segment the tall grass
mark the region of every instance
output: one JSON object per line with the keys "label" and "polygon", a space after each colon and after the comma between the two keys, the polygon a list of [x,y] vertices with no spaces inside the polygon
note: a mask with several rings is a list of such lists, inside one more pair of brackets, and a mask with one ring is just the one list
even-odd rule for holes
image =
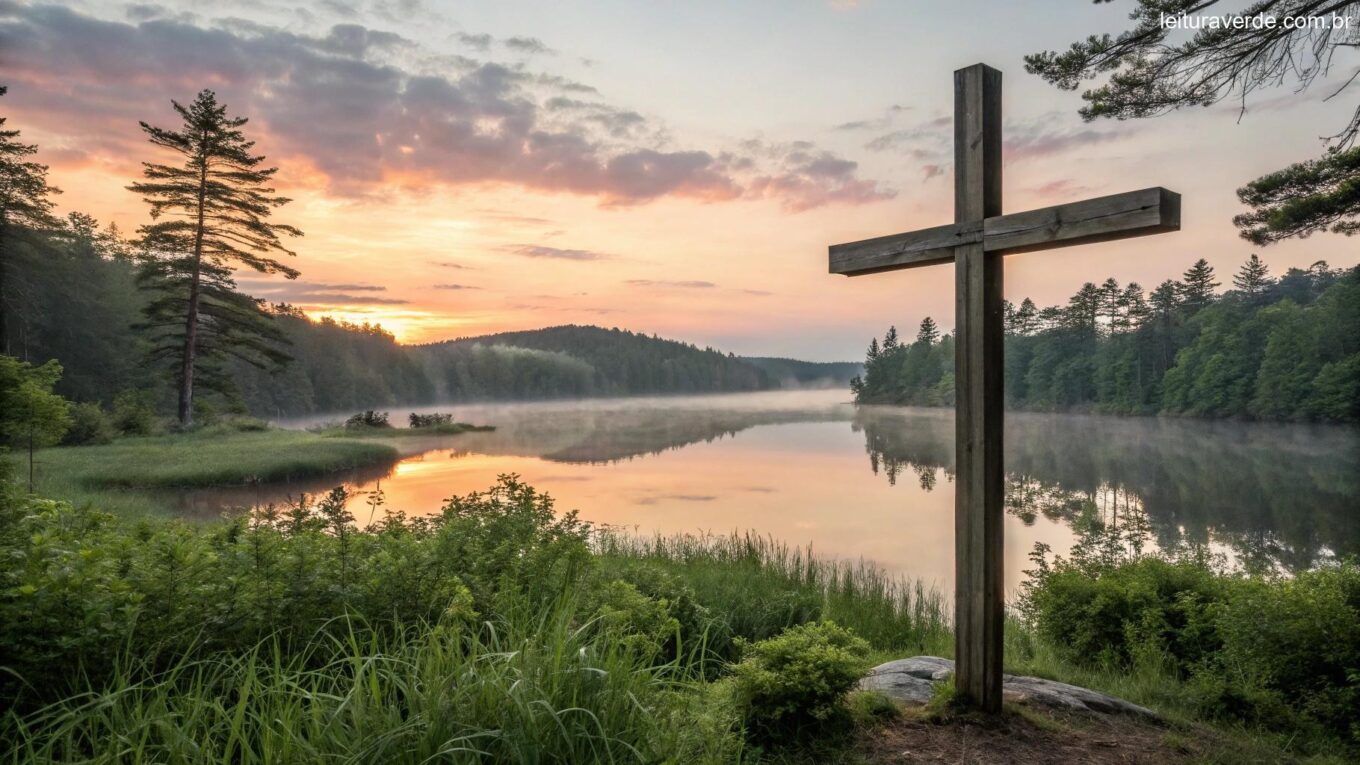
{"label": "tall grass", "polygon": [[952,640],[946,602],[940,593],[914,580],[893,576],[867,562],[817,557],[809,548],[798,548],[758,534],[638,536],[604,531],[595,538],[595,547],[605,569],[629,560],[642,561],[676,576],[695,592],[697,601],[705,605],[733,634],[748,640],[762,640],[778,634],[789,626],[827,618],[853,630],[880,651],[909,655],[925,653],[952,655]]}
{"label": "tall grass", "polygon": [[397,450],[389,445],[367,441],[323,438],[315,434],[284,430],[270,430],[253,432],[194,433],[124,439],[108,445],[48,449],[38,453],[42,479],[56,478],[88,488],[127,488],[148,489],[234,485],[311,477],[397,459]]}
{"label": "tall grass", "polygon": [[144,515],[166,510],[166,500],[155,492],[167,489],[246,485],[251,483],[320,477],[355,468],[393,463],[399,456],[394,446],[370,440],[327,438],[312,433],[274,429],[244,432],[207,428],[190,433],[124,438],[107,445],[52,448],[39,451],[36,458],[37,493],[125,516]]}
{"label": "tall grass", "polygon": [[272,763],[282,762],[483,763],[739,762],[741,745],[732,721],[701,713],[692,687],[680,682],[685,670],[676,663],[655,666],[599,631],[572,623],[572,605],[563,602],[533,621],[448,629],[418,624],[385,639],[368,630],[342,631],[306,653],[287,653],[274,641],[244,653],[182,661],[165,671],[148,676],[135,659],[125,659],[108,686],[61,701],[22,719],[9,715],[11,762],[79,762]]}

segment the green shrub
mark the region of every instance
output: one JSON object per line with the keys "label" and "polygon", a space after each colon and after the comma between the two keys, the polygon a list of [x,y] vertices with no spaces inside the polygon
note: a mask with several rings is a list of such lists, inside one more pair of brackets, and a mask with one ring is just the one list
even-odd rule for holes
{"label": "green shrub", "polygon": [[[719,651],[730,643],[730,633],[725,622],[717,618],[696,598],[694,590],[673,574],[639,561],[622,561],[610,559],[598,566],[582,597],[587,608],[618,607],[599,595],[621,584],[626,585],[665,615],[666,629],[653,629],[650,633],[657,641],[656,659],[660,662],[674,662],[681,659],[697,668],[707,677],[715,677],[725,661]],[[629,622],[640,621],[647,623],[652,619],[633,619]]]}
{"label": "green shrub", "polygon": [[1036,575],[1023,606],[1041,634],[1068,659],[1080,664],[1127,668],[1140,661],[1161,664],[1169,662],[1174,670],[1185,674],[1221,648],[1221,640],[1207,610],[1224,600],[1236,582],[1216,575],[1200,563],[1144,557],[1119,565],[1089,565],[1064,560]]}
{"label": "green shrub", "polygon": [[409,426],[414,429],[434,427],[450,425],[453,423],[453,415],[448,413],[443,413],[419,414],[414,412],[409,414]]}
{"label": "green shrub", "polygon": [[669,612],[668,603],[644,595],[632,584],[619,580],[589,588],[583,596],[584,603],[581,611],[587,619],[587,624],[592,630],[608,636],[613,643],[650,663],[658,659],[669,646],[673,645],[679,640],[680,624]]}
{"label": "green shrub", "polygon": [[380,630],[408,623],[535,613],[563,598],[588,562],[587,527],[570,513],[557,517],[549,499],[507,475],[491,490],[451,500],[439,517],[407,520],[394,514],[367,531],[355,528],[345,489],[336,489],[318,500],[304,496],[285,507],[269,506],[225,524],[198,525],[169,521],[130,521],[49,500],[8,500],[0,514],[0,667],[0,699],[14,699],[24,688],[45,698],[71,690],[70,683],[83,673],[93,682],[107,674],[113,655],[130,641],[170,657],[197,651],[242,650],[273,634],[283,641],[305,640],[347,614]]}
{"label": "green shrub", "polygon": [[1348,738],[1353,747],[1360,742],[1360,564],[1345,562],[1292,576],[1245,576],[1217,571],[1205,561],[1169,559],[1160,555],[1135,555],[1120,559],[1087,557],[1047,564],[1042,558],[1021,607],[1043,640],[1067,660],[1087,667],[1125,671],[1140,665],[1168,674],[1166,682],[1185,681],[1176,691],[1201,714],[1296,733]]}
{"label": "green shrub", "polygon": [[557,514],[551,497],[518,480],[516,476],[506,475],[490,490],[451,498],[431,522],[435,530],[433,547],[442,565],[457,571],[474,595],[479,610],[500,610],[520,606],[536,608],[564,591],[589,565],[591,556],[587,542],[591,527],[573,511]]}
{"label": "green shrub", "polygon": [[150,396],[144,391],[127,390],[120,393],[114,398],[111,415],[112,424],[121,434],[133,436],[151,435],[160,432],[162,428],[150,400]]}
{"label": "green shrub", "polygon": [[758,744],[771,745],[820,737],[832,737],[845,729],[850,719],[845,699],[867,669],[868,643],[831,621],[794,626],[774,638],[746,645],[743,659],[721,683],[726,687],[729,702],[745,722],[748,735]]}
{"label": "green shrub", "polygon": [[391,428],[388,412],[377,412],[373,410],[367,410],[351,416],[344,422],[344,427],[348,429],[379,428]]}
{"label": "green shrub", "polygon": [[116,434],[112,420],[97,403],[84,402],[72,405],[69,411],[70,417],[70,426],[62,440],[62,445],[69,446],[98,445],[110,443]]}
{"label": "green shrub", "polygon": [[1239,687],[1263,689],[1277,695],[1291,708],[1360,746],[1360,566],[1350,563],[1300,573],[1292,578],[1255,580],[1237,589],[1233,598],[1219,610],[1217,623],[1223,639],[1222,665]]}
{"label": "green shrub", "polygon": [[225,435],[239,433],[261,432],[268,431],[270,427],[269,422],[263,419],[244,415],[227,415],[214,418],[211,422],[200,422],[197,431],[207,435]]}

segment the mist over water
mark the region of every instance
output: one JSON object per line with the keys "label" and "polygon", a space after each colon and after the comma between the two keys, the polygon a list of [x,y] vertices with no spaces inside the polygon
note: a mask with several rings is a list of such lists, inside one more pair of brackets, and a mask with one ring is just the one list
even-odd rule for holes
{"label": "mist over water", "polygon": [[[500,474],[515,473],[556,498],[559,509],[578,509],[585,519],[646,533],[722,533],[752,531],[829,555],[862,558],[948,588],[953,576],[953,413],[947,410],[892,407],[854,407],[839,390],[450,406],[391,410],[393,422],[404,422],[408,412],[452,412],[457,420],[497,426],[494,432],[390,440],[404,455],[394,464],[311,482],[184,493],[177,498],[184,512],[207,513],[326,490],[342,480],[361,492],[381,487],[389,507],[414,515],[437,512],[447,497],[488,488]],[[1144,524],[1161,546],[1203,545],[1239,564],[1297,571],[1338,556],[1360,554],[1360,432],[1353,428],[1024,413],[1009,413],[1007,421],[1006,582],[1011,590],[1021,581],[1035,542],[1065,554],[1083,530]],[[312,427],[337,417],[280,422],[287,427]],[[368,521],[362,499],[353,509],[360,523]]]}

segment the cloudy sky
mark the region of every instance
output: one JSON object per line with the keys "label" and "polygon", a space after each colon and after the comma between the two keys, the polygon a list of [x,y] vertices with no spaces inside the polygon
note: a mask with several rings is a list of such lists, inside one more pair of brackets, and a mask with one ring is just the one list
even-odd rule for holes
{"label": "cloudy sky", "polygon": [[[1240,115],[1237,103],[1141,122],[1083,124],[1076,115],[1080,96],[1055,90],[1023,72],[1022,55],[1123,27],[1129,3],[834,0],[520,2],[516,0],[299,0],[25,3],[0,0],[0,114],[40,147],[65,210],[83,210],[130,231],[148,220],[145,204],[125,189],[146,159],[167,159],[145,142],[137,121],[174,127],[170,102],[212,87],[233,113],[251,118],[247,131],[279,170],[279,188],[296,200],[277,216],[307,232],[296,244],[298,281],[242,276],[250,293],[353,321],[376,321],[411,342],[568,323],[617,326],[736,351],[826,360],[858,358],[868,339],[891,323],[911,329],[926,315],[952,326],[952,269],[936,267],[851,279],[826,274],[826,245],[952,221],[951,71],[981,60],[1005,72],[1006,210],[1013,211],[1158,184],[1184,194],[1184,229],[1178,234],[1008,258],[1006,295],[1059,303],[1089,279],[1156,284],[1206,256],[1225,279],[1253,250],[1230,225],[1237,186],[1263,173],[1319,154],[1319,137],[1341,129],[1354,100],[1323,101],[1329,90],[1264,92]],[[1360,260],[1353,241],[1323,235],[1259,251],[1276,272],[1322,259],[1346,267]]]}

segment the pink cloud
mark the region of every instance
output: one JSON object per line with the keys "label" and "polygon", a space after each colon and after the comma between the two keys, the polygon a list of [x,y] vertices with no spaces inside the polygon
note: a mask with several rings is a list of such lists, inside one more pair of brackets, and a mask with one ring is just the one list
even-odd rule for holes
{"label": "pink cloud", "polygon": [[[389,63],[388,52],[401,51],[405,60],[420,53],[415,44],[396,35],[345,23],[316,38],[239,20],[205,28],[182,18],[151,17],[134,24],[105,20],[53,5],[26,6],[0,0],[0,65],[11,88],[7,106],[17,109],[23,121],[84,150],[126,160],[149,153],[136,122],[172,123],[168,99],[189,100],[201,88],[213,88],[234,113],[250,117],[262,150],[281,163],[302,160],[321,173],[335,192],[363,194],[392,181],[455,184],[505,183],[536,190],[596,196],[606,205],[636,205],[666,196],[714,201],[768,197],[794,211],[830,204],[862,204],[893,196],[876,182],[858,177],[856,163],[808,148],[768,166],[748,158],[645,143],[658,129],[640,114],[597,102],[579,102],[562,94],[591,93],[594,89],[550,73],[531,74],[522,67],[461,58],[437,70],[410,71]],[[526,39],[515,50],[528,51],[534,41]]]}

